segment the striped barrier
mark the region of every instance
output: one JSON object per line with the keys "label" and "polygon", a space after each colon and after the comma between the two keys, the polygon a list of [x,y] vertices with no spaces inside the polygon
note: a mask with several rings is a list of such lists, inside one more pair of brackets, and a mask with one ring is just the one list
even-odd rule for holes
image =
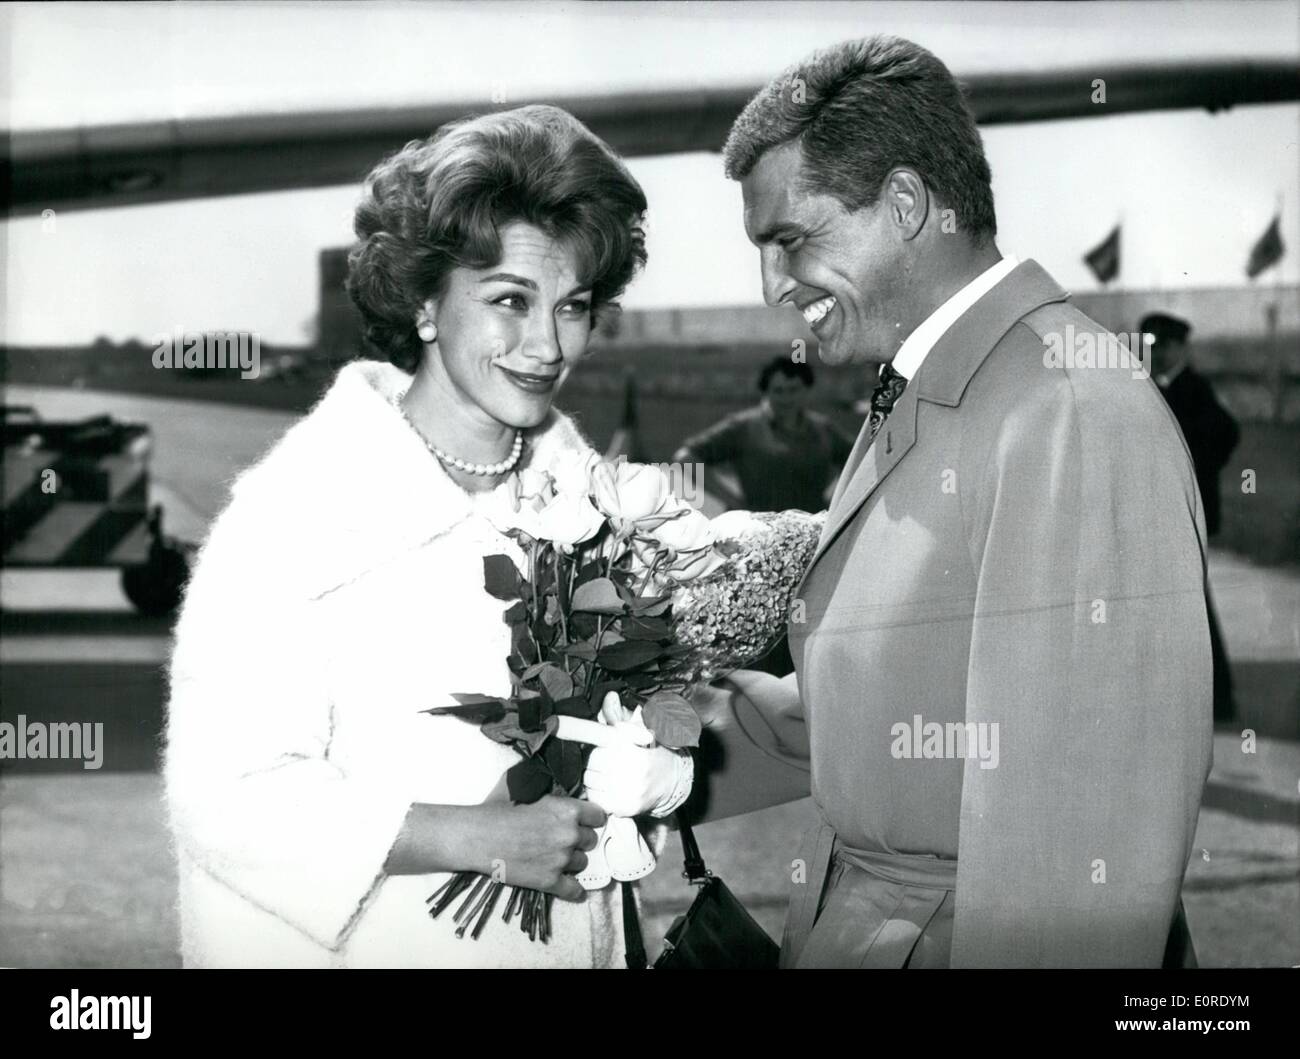
{"label": "striped barrier", "polygon": [[152,540],[148,499],[148,427],[114,422],[105,416],[76,423],[13,422],[6,415],[3,475],[3,506],[0,529],[3,552],[2,565],[8,568],[89,567],[128,567],[146,562]]}

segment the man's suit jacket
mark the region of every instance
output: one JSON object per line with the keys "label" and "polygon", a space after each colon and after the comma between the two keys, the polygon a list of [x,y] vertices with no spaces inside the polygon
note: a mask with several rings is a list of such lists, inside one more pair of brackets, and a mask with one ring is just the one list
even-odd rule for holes
{"label": "man's suit jacket", "polygon": [[[816,557],[799,591],[806,620],[791,622],[790,640],[807,727],[813,796],[839,847],[956,862],[955,890],[901,934],[893,964],[972,966],[1160,966],[1176,909],[1211,756],[1211,666],[1206,614],[1203,515],[1186,447],[1154,383],[1125,368],[1048,367],[1044,337],[1105,330],[1079,312],[1038,264],[1026,260],[941,336],[871,445],[864,431],[841,477]],[[797,964],[821,897],[796,879],[785,963]],[[857,950],[890,941],[854,939],[842,920],[834,937],[817,939],[822,961],[875,962]],[[964,757],[930,757],[932,724],[975,724]],[[865,904],[902,908],[907,896],[883,889]]]}
{"label": "man's suit jacket", "polygon": [[1191,454],[1204,507],[1207,535],[1218,533],[1220,522],[1220,495],[1219,476],[1240,438],[1240,431],[1235,419],[1219,402],[1207,380],[1188,364],[1162,391],[1181,429]]}

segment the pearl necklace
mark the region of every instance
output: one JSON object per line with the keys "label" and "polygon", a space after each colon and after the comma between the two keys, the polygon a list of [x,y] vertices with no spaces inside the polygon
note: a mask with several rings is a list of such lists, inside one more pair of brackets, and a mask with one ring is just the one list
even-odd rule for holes
{"label": "pearl necklace", "polygon": [[471,475],[491,477],[504,474],[512,470],[519,460],[522,453],[523,441],[523,432],[517,430],[510,455],[506,459],[494,464],[471,463],[450,455],[431,443],[418,429],[405,411],[399,407],[399,411],[403,418],[432,454],[442,462]]}

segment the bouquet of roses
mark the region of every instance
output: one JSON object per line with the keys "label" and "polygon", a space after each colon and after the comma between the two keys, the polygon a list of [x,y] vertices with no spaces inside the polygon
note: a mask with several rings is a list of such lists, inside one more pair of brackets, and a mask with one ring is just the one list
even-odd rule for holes
{"label": "bouquet of roses", "polygon": [[[821,529],[821,518],[791,511],[772,516],[733,512],[712,521],[673,495],[668,476],[655,466],[591,459],[577,479],[560,488],[551,476],[528,469],[508,480],[514,511],[505,530],[527,559],[523,572],[506,554],[484,557],[485,590],[505,603],[504,620],[511,628],[509,699],[472,694],[455,695],[458,705],[431,709],[478,723],[485,737],[513,746],[522,757],[505,775],[509,797],[516,803],[531,803],[550,793],[581,797],[583,776],[592,745],[607,744],[613,730],[600,722],[610,692],[646,731],[644,742],[675,749],[697,747],[702,724],[687,696],[692,685],[752,663],[780,640],[790,613],[790,598],[810,560]],[[434,918],[456,902],[457,935],[478,938],[506,888],[504,880],[460,871],[428,900]],[[512,886],[503,914],[535,940],[548,937],[552,895]],[[632,859],[644,866],[613,877],[635,878],[652,871],[654,861],[631,820],[611,816],[607,828],[624,827],[622,838],[633,842]],[[607,884],[608,874],[592,883],[579,877],[586,887]]]}

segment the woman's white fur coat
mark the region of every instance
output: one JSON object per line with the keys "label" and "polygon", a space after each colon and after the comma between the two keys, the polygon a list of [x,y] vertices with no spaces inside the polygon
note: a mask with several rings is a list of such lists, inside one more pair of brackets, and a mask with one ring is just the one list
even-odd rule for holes
{"label": "woman's white fur coat", "polygon": [[[165,755],[167,801],[179,865],[183,963],[187,966],[615,967],[624,965],[619,887],[588,894],[581,903],[554,902],[552,941],[534,944],[496,913],[478,941],[455,939],[450,914],[430,920],[424,901],[447,876],[385,876],[382,867],[411,803],[478,804],[518,758],[513,750],[486,739],[470,722],[423,713],[461,691],[508,695],[509,632],[501,603],[484,592],[481,556],[500,551],[524,559],[487,516],[505,492],[472,498],[451,481],[392,404],[411,378],[386,363],[357,362],[344,367],[323,400],[233,486],[233,501],[215,521],[189,587],[175,637]],[[567,418],[555,411],[531,439],[528,465],[570,474],[592,450]]]}

